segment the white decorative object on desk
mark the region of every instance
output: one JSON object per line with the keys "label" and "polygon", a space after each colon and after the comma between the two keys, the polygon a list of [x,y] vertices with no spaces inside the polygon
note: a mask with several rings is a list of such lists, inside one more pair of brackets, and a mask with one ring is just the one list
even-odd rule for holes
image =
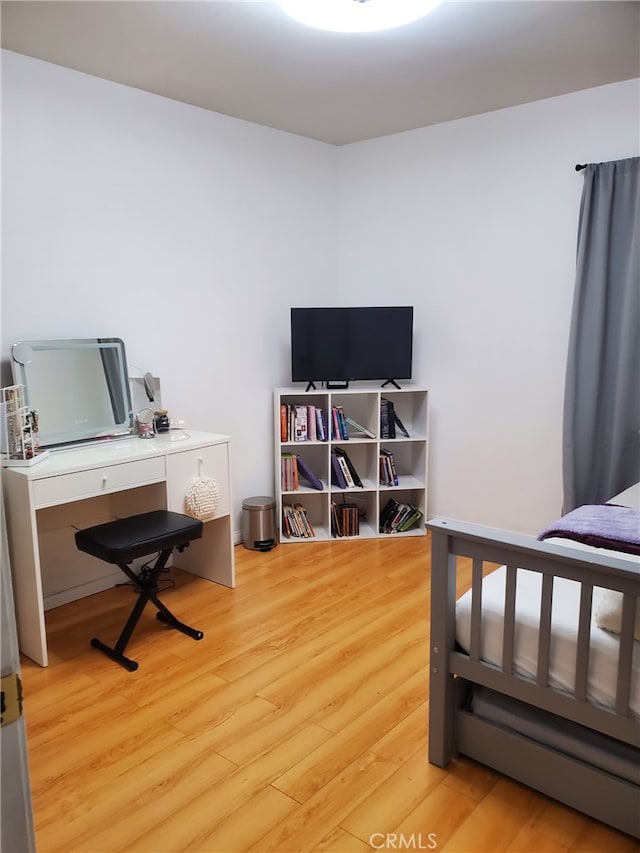
{"label": "white decorative object on desk", "polygon": [[26,403],[23,385],[14,385],[1,389],[2,397],[1,401],[3,417],[1,426],[2,430],[2,437],[1,446],[4,466],[30,466],[48,457],[48,451],[41,451],[38,433],[38,416],[36,411],[31,410]]}
{"label": "white decorative object on desk", "polygon": [[202,521],[208,521],[215,517],[220,499],[220,491],[216,480],[210,477],[202,476],[203,459],[198,457],[198,476],[193,479],[185,495],[185,506],[187,513],[193,517]]}

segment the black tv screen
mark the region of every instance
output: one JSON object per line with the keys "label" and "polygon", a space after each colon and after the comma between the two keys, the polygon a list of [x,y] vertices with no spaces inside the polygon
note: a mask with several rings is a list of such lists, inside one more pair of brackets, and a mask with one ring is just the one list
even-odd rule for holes
{"label": "black tv screen", "polygon": [[304,308],[291,308],[291,347],[292,381],[333,381],[410,379],[412,375],[413,323],[413,307],[394,307]]}

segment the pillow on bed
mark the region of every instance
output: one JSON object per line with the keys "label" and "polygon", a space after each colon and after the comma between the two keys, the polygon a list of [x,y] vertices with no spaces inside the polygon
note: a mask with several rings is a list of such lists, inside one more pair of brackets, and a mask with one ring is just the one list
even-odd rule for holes
{"label": "pillow on bed", "polygon": [[[620,634],[621,630],[623,594],[619,592],[600,588],[594,588],[595,620],[597,625],[601,628],[616,634]],[[640,607],[637,603],[634,633],[634,639],[640,642]]]}

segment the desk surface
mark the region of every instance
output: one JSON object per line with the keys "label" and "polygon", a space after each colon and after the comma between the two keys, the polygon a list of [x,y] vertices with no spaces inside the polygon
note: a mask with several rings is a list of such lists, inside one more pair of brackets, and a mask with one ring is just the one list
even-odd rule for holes
{"label": "desk surface", "polygon": [[111,439],[81,446],[52,450],[46,458],[29,466],[5,466],[6,471],[29,480],[34,480],[96,468],[107,465],[123,463],[221,444],[227,443],[231,440],[227,435],[180,429],[156,435],[152,438],[142,439],[137,436]]}

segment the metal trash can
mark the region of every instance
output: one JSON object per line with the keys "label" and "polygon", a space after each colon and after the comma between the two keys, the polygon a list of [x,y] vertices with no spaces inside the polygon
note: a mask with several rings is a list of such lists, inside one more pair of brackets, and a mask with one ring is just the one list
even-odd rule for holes
{"label": "metal trash can", "polygon": [[242,524],[242,534],[243,544],[245,548],[264,552],[269,551],[277,545],[277,533],[275,508],[276,504],[273,497],[258,496],[245,499],[242,504],[243,513]]}

